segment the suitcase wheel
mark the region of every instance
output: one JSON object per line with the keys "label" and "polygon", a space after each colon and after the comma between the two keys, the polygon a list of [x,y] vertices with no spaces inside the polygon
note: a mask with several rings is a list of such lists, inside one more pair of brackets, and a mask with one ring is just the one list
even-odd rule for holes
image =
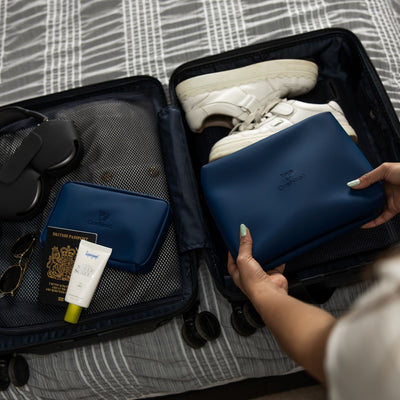
{"label": "suitcase wheel", "polygon": [[243,308],[243,304],[233,304],[232,306],[233,310],[231,314],[231,322],[232,326],[237,333],[242,336],[249,336],[255,333],[258,327],[251,325],[249,321],[246,317]]}
{"label": "suitcase wheel", "polygon": [[8,365],[9,361],[8,358],[0,358],[0,391],[4,391],[8,388],[10,381],[10,379],[8,373]]}
{"label": "suitcase wheel", "polygon": [[24,357],[19,355],[11,357],[9,362],[8,369],[8,374],[11,382],[17,387],[25,385],[28,381],[29,377],[29,367],[27,362]]}
{"label": "suitcase wheel", "polygon": [[188,345],[193,348],[199,348],[205,345],[207,341],[211,341],[216,339],[220,336],[221,330],[220,324],[218,320],[215,315],[207,311],[203,311],[199,313],[197,312],[193,314],[186,318],[182,327],[182,334],[183,338]]}
{"label": "suitcase wheel", "polygon": [[28,382],[29,376],[29,367],[27,362],[23,356],[17,355],[12,356],[7,356],[0,358],[0,391],[5,391],[8,387],[11,381],[15,387],[19,387],[24,385]]}
{"label": "suitcase wheel", "polygon": [[196,329],[200,336],[208,341],[216,340],[221,334],[221,329],[220,324],[218,320],[215,315],[210,312],[206,311],[202,311],[196,315],[194,321]]}
{"label": "suitcase wheel", "polygon": [[262,328],[265,326],[264,322],[260,316],[255,309],[251,302],[248,301],[244,303],[243,308],[243,313],[244,317],[250,325],[256,328]]}

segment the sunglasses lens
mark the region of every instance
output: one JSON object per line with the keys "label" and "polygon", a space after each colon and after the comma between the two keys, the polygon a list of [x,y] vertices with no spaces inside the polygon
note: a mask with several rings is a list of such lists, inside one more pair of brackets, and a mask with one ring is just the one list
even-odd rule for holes
{"label": "sunglasses lens", "polygon": [[16,287],[18,283],[20,277],[21,271],[21,269],[19,265],[13,265],[15,266],[10,266],[3,274],[0,280],[0,291],[4,293],[7,293],[13,291]]}
{"label": "sunglasses lens", "polygon": [[20,255],[27,251],[32,243],[34,238],[34,234],[26,234],[18,239],[13,246],[11,250],[12,254],[16,256]]}

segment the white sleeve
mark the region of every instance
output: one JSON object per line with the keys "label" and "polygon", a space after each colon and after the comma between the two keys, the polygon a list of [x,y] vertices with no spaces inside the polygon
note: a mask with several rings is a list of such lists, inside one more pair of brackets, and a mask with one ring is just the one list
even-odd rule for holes
{"label": "white sleeve", "polygon": [[329,400],[396,400],[400,399],[400,259],[396,258],[390,262],[386,261],[380,268],[383,273],[380,281],[367,294],[357,301],[352,311],[346,316],[340,319],[333,330],[328,341],[325,362],[325,371],[328,383]]}

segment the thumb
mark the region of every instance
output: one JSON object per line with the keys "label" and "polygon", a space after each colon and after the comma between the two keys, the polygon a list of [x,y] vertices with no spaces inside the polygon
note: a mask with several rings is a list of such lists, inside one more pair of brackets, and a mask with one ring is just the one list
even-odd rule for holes
{"label": "thumb", "polygon": [[252,258],[252,238],[249,229],[244,224],[240,224],[240,244],[238,252],[238,257],[243,258],[248,258],[248,259]]}
{"label": "thumb", "polygon": [[366,188],[379,181],[384,179],[386,177],[387,171],[384,165],[383,164],[371,171],[354,180],[347,183],[347,187],[348,186],[354,189],[362,189]]}
{"label": "thumb", "polygon": [[247,268],[261,270],[263,275],[264,272],[259,263],[253,258],[252,249],[253,242],[251,236],[250,231],[244,224],[240,224],[240,243],[237,260],[236,259],[236,264],[240,271],[242,269],[249,269]]}

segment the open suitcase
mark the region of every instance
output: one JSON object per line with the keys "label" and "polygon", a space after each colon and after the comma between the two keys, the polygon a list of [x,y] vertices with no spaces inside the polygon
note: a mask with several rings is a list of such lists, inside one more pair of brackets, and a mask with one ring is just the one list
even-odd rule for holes
{"label": "open suitcase", "polygon": [[[198,207],[197,193],[193,186],[185,155],[187,150],[182,144],[180,149],[162,152],[161,148],[170,149],[175,145],[169,133],[175,131],[173,126],[168,132],[159,127],[158,119],[168,114],[165,97],[160,83],[151,77],[137,77],[76,89],[71,91],[20,103],[26,109],[39,111],[51,119],[72,120],[80,137],[84,155],[77,167],[62,177],[43,184],[51,185],[49,198],[43,211],[34,218],[18,222],[4,222],[1,226],[2,248],[4,252],[4,263],[12,264],[12,258],[9,253],[15,241],[26,232],[33,232],[39,236],[56,197],[64,183],[70,181],[87,182],[134,192],[162,199],[172,205],[173,220],[164,236],[156,259],[151,266],[150,271],[130,272],[117,268],[106,268],[90,306],[82,315],[78,324],[74,325],[64,322],[65,306],[38,303],[41,270],[48,260],[43,257],[43,249],[37,242],[21,285],[13,296],[7,295],[2,299],[1,314],[0,352],[4,354],[17,350],[40,352],[57,351],[76,345],[154,329],[167,320],[196,307],[196,272],[198,265],[197,249],[204,246],[205,240]],[[11,129],[14,139],[32,131],[32,122],[18,130],[19,121],[5,127],[4,138]],[[115,223],[112,215],[107,215],[107,206],[101,215],[92,217],[92,224],[105,225]],[[134,228],[139,231],[146,229],[146,220]],[[64,212],[72,218],[76,210],[72,207]]]}
{"label": "open suitcase", "polygon": [[[358,146],[373,168],[384,162],[399,161],[400,152],[399,141],[400,125],[391,103],[369,58],[358,38],[350,31],[339,28],[331,28],[312,32],[258,44],[186,63],[175,70],[170,80],[170,93],[174,104],[179,104],[175,89],[180,82],[199,75],[233,69],[268,60],[296,58],[315,62],[319,67],[317,86],[298,100],[310,103],[326,104],[333,99],[341,106],[347,119],[358,135]],[[285,274],[289,281],[289,290],[291,294],[306,301],[321,303],[327,301],[336,288],[360,280],[366,265],[373,261],[385,248],[399,241],[399,216],[375,229],[354,229],[289,261],[286,265]],[[243,300],[243,295],[234,284],[226,269],[227,249],[205,201],[201,188],[201,168],[208,163],[208,155],[213,145],[229,133],[229,129],[218,127],[206,127],[201,135],[191,132],[186,123],[187,139],[201,198],[208,234],[213,247],[203,252],[219,291],[232,303],[233,312],[231,318],[232,325],[241,335],[252,334],[262,323],[249,303]]]}
{"label": "open suitcase", "polygon": [[[173,74],[170,83],[170,105],[161,84],[153,77],[141,76],[107,82],[21,102],[16,105],[42,113],[51,119],[72,120],[83,144],[83,157],[76,168],[62,177],[52,180],[46,205],[41,213],[28,221],[1,222],[0,231],[2,269],[13,262],[9,251],[18,237],[28,232],[41,233],[56,197],[64,183],[71,181],[86,182],[145,194],[166,200],[172,206],[172,221],[150,272],[137,274],[107,267],[90,305],[76,326],[64,322],[65,307],[39,304],[38,295],[44,252],[37,243],[23,280],[14,296],[6,295],[0,303],[0,354],[6,355],[15,352],[45,352],[56,351],[88,343],[152,330],[177,315],[184,315],[183,335],[190,346],[199,347],[218,337],[220,329],[215,317],[207,312],[197,313],[197,270],[200,258],[205,258],[218,289],[233,304],[232,324],[241,335],[251,334],[262,323],[242,293],[235,287],[226,269],[227,250],[205,205],[199,178],[200,169],[206,162],[211,146],[228,132],[223,128],[207,128],[202,135],[195,135],[187,126],[174,89],[178,83],[193,76],[234,68],[270,59],[291,58],[310,59],[319,65],[318,85],[301,100],[318,103],[336,100],[342,107],[347,118],[359,136],[359,147],[372,165],[376,166],[384,161],[400,161],[400,124],[381,82],[361,44],[351,32],[341,29],[328,29],[254,45],[181,65]],[[293,295],[316,302],[326,301],[336,287],[354,282],[365,266],[380,252],[400,239],[400,219],[396,218],[383,226],[372,230],[355,230],[290,261],[285,269]],[[7,143],[17,146],[32,129],[32,121],[25,119],[2,127],[0,142],[2,150]],[[1,164],[8,154],[1,151]]]}

